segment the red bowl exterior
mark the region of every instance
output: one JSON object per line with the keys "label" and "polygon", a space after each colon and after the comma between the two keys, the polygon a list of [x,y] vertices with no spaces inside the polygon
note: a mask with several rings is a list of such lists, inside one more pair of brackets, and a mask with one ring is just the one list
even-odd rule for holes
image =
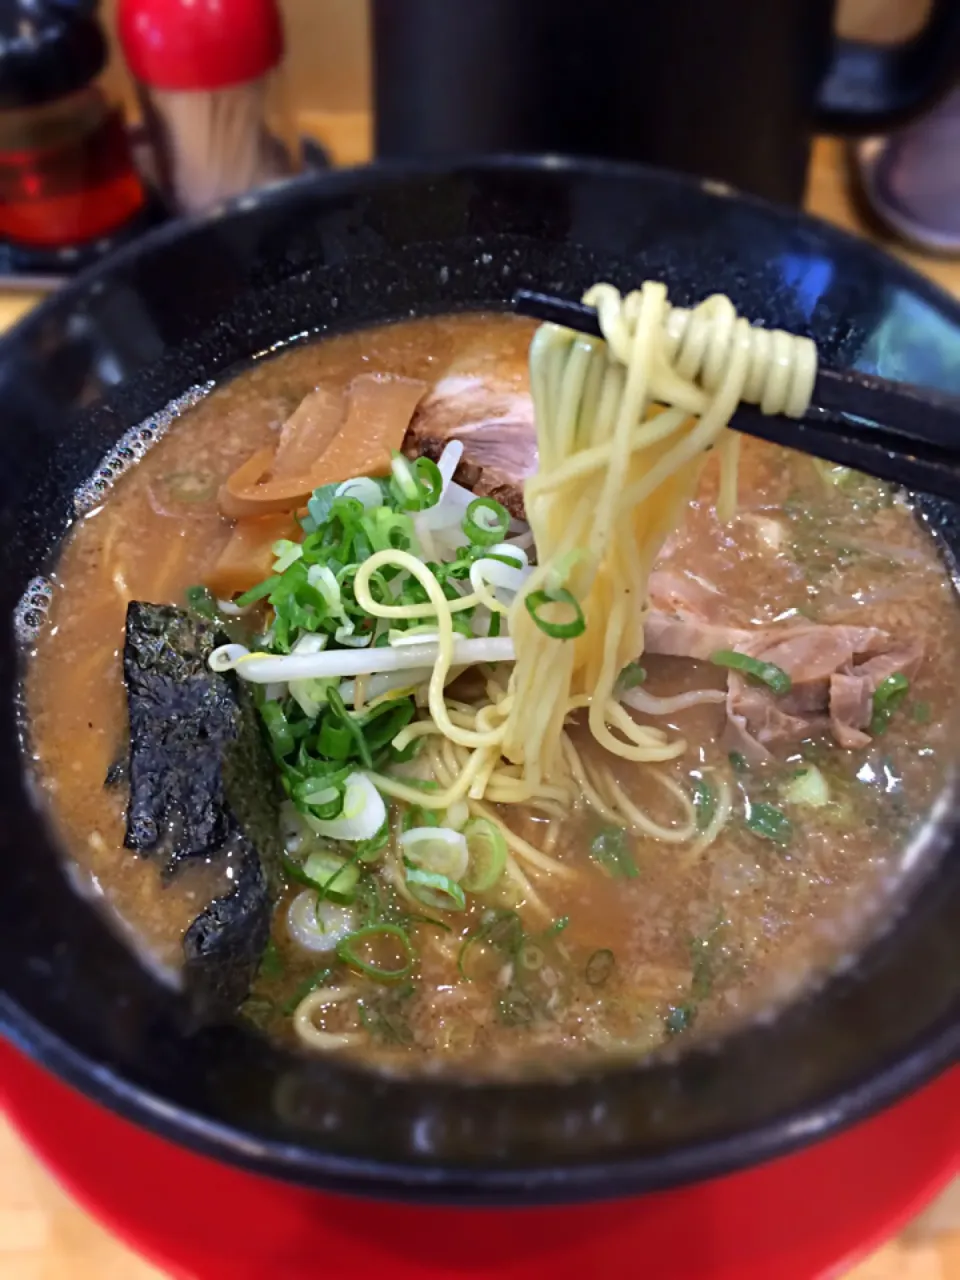
{"label": "red bowl exterior", "polygon": [[642,1260],[643,1275],[682,1280],[827,1280],[899,1229],[960,1167],[960,1069],[955,1069],[909,1099],[828,1141],[743,1173],[637,1199],[561,1208],[494,1210],[434,1208],[333,1197],[254,1176],[184,1150],[117,1117],[58,1081],[0,1042],[0,1100],[19,1131],[77,1199],[136,1251],[182,1280],[314,1280],[318,1277],[391,1275],[392,1280],[451,1280],[459,1276],[494,1276],[499,1280],[574,1280],[622,1271],[625,1263]]}

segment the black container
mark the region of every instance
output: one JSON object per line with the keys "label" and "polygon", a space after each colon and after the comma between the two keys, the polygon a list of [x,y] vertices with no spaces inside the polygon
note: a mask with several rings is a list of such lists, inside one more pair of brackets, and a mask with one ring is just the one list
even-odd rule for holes
{"label": "black container", "polygon": [[791,204],[802,200],[811,136],[817,131],[863,134],[884,132],[919,111],[960,74],[960,6],[953,0],[933,0],[925,30],[903,45],[884,47],[837,39],[832,31],[835,0],[504,0],[373,0],[377,150],[384,157],[490,152],[550,152],[642,161],[700,175]]}
{"label": "black container", "polygon": [[[238,1025],[190,1030],[178,999],[140,967],[92,906],[78,899],[62,873],[57,848],[24,775],[15,702],[21,655],[8,625],[0,642],[0,915],[0,1029],[28,1053],[93,1096],[171,1138],[238,1164],[323,1186],[380,1195],[498,1203],[592,1198],[662,1187],[755,1162],[830,1132],[890,1102],[956,1059],[960,1050],[960,845],[957,806],[950,808],[926,877],[902,895],[902,916],[850,969],[767,1025],[743,1030],[714,1048],[565,1080],[480,1087],[376,1078],[332,1058],[312,1059],[272,1047]],[[960,306],[876,250],[815,221],[751,201],[720,196],[684,179],[622,166],[486,160],[437,169],[384,166],[294,182],[215,220],[170,226],[84,276],[37,311],[0,345],[0,606],[8,617],[72,518],[72,493],[121,433],[187,391],[295,334],[343,329],[409,315],[503,305],[520,285],[572,295],[599,277],[628,287],[651,275],[663,279],[679,304],[724,289],[747,316],[815,337],[825,361],[960,391]],[[956,512],[928,506],[945,547],[960,548]]]}

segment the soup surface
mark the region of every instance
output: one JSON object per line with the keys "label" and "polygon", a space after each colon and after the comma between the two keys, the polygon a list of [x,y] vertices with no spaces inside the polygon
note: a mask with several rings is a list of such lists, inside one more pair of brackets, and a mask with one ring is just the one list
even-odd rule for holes
{"label": "soup surface", "polygon": [[[304,949],[289,932],[289,905],[303,887],[290,878],[277,884],[271,943],[242,1012],[274,1036],[294,1038],[297,1005],[313,987],[338,993],[310,1013],[319,1046],[405,1071],[451,1063],[485,1075],[557,1053],[646,1052],[678,1037],[695,1038],[773,1007],[835,965],[893,910],[951,764],[951,728],[956,722],[960,616],[946,569],[909,505],[878,483],[748,439],[742,449],[739,514],[724,526],[714,510],[717,475],[708,464],[683,528],[666,546],[653,581],[667,605],[681,603],[712,623],[753,633],[804,623],[880,629],[911,656],[912,674],[872,725],[867,744],[845,750],[820,719],[755,762],[734,747],[723,698],[677,707],[665,724],[688,745],[677,759],[651,769],[616,760],[613,773],[626,794],[667,832],[667,839],[607,824],[585,803],[563,820],[531,807],[501,806],[497,813],[516,835],[560,864],[562,875],[523,865],[530,894],[501,882],[457,911],[412,909],[373,863],[362,872],[356,920],[398,920],[415,951],[415,963],[401,981],[383,982],[338,957]],[[173,973],[180,967],[183,934],[202,906],[227,887],[227,867],[187,861],[170,877],[123,845],[127,789],[103,782],[127,748],[127,714],[121,664],[125,614],[130,600],[183,604],[185,589],[206,579],[231,536],[231,522],[220,513],[217,491],[245,457],[270,444],[305,396],[319,386],[343,388],[360,373],[391,373],[435,384],[452,376],[496,381],[498,395],[524,397],[531,326],[510,316],[469,315],[400,323],[291,349],[240,373],[187,412],[74,528],[55,569],[53,601],[26,675],[33,758],[64,846],[144,953]],[[649,653],[642,690],[657,697],[726,687],[727,670],[709,662]],[[730,817],[710,847],[668,839],[692,802],[700,832],[708,827],[723,782],[733,800]],[[598,748],[575,726],[572,735],[587,762]],[[400,804],[390,809],[394,833],[411,821]]]}

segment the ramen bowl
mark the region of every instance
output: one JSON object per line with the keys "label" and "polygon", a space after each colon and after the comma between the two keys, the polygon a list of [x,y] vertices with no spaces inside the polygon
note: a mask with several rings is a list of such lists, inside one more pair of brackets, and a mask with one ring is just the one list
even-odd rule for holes
{"label": "ramen bowl", "polygon": [[[82,276],[28,318],[0,345],[3,607],[9,620],[0,649],[5,705],[0,772],[2,844],[0,1027],[14,1044],[82,1091],[150,1129],[226,1162],[323,1188],[387,1197],[494,1204],[592,1199],[668,1187],[756,1163],[832,1132],[892,1102],[955,1061],[960,1043],[960,862],[951,771],[888,916],[826,979],[778,1012],[720,1037],[629,1062],[592,1063],[534,1078],[471,1082],[446,1073],[415,1078],[367,1070],[333,1056],[312,1057],[269,1041],[239,1021],[197,1021],[172,985],[140,962],[66,863],[30,770],[30,731],[21,690],[25,643],[40,601],[29,585],[47,568],[75,514],[74,496],[121,437],[193,391],[301,337],[343,332],[410,317],[505,308],[521,286],[574,297],[599,278],[627,288],[644,278],[662,279],[681,305],[721,290],[751,319],[815,338],[823,361],[960,392],[960,305],[873,248],[811,219],[654,170],[552,159],[491,159],[424,167],[385,165],[282,185],[202,220],[167,227]],[[922,498],[917,505],[951,574],[960,534],[956,512]]]}

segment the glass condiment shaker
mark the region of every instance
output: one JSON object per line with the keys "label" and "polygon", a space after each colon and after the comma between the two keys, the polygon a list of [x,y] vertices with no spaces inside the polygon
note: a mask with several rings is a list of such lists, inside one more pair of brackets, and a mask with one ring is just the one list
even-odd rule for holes
{"label": "glass condiment shaker", "polygon": [[118,15],[121,44],[131,70],[139,84],[145,119],[155,148],[161,183],[171,207],[182,213],[198,213],[224,200],[293,173],[297,166],[296,136],[287,107],[279,68],[283,57],[283,25],[276,0],[120,0]]}
{"label": "glass condiment shaker", "polygon": [[107,60],[106,42],[96,17],[97,0],[0,0],[0,237],[28,257],[83,247],[110,237],[145,211],[148,196],[134,165],[122,112],[98,81]]}

